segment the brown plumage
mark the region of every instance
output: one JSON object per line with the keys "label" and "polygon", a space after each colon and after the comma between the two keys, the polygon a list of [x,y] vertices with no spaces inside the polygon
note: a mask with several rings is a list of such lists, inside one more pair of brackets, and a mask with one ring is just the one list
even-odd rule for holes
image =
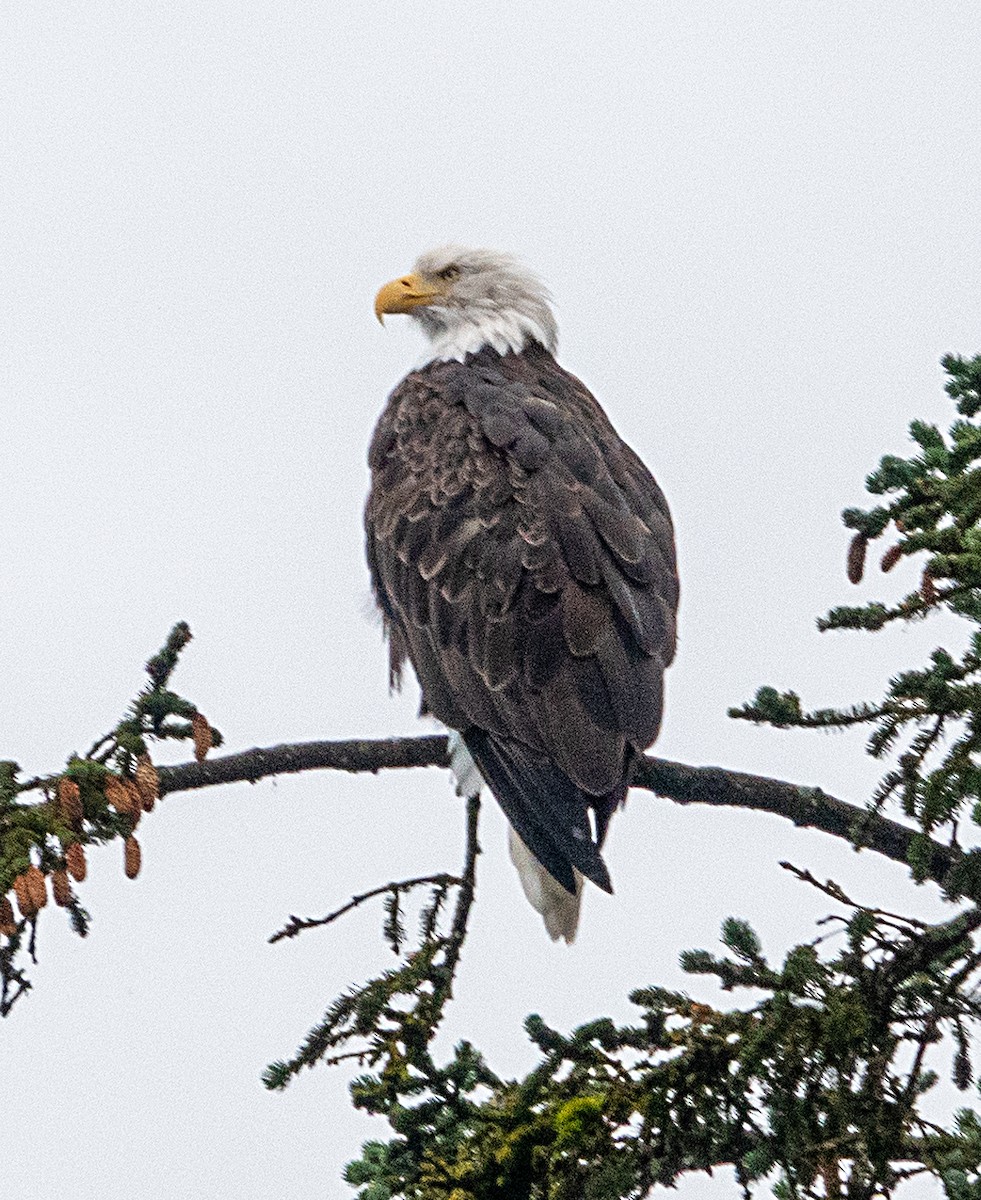
{"label": "brown plumage", "polygon": [[[390,641],[391,680],[397,685],[407,658],[421,683],[424,709],[458,732],[522,842],[567,892],[577,894],[576,871],[608,891],[612,886],[600,850],[610,817],[626,795],[635,755],[653,742],[661,722],[663,672],[674,656],[678,586],[672,525],[663,493],[639,458],[625,445],[586,386],[555,363],[547,327],[538,339],[523,332],[520,345],[485,346],[414,369],[393,392],[375,430],[369,454],[372,482],[365,515],[368,563]],[[468,252],[453,249],[428,256],[465,272]],[[448,301],[441,317],[449,326],[455,314]],[[424,304],[429,323],[437,303]]]}

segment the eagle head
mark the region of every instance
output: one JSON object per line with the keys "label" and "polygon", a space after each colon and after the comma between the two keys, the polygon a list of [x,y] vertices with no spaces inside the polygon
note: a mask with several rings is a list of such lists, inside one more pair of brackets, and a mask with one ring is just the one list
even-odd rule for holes
{"label": "eagle head", "polygon": [[375,299],[375,313],[381,322],[386,314],[407,314],[421,324],[433,346],[433,359],[463,359],[489,345],[500,353],[519,352],[530,342],[537,342],[553,353],[557,343],[557,330],[548,292],[539,279],[515,258],[501,252],[450,245],[421,254],[412,271],[382,286]]}

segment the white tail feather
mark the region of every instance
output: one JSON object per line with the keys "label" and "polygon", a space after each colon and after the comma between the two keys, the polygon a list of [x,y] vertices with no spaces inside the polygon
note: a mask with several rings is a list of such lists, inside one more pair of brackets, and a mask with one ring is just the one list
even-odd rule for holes
{"label": "white tail feather", "polygon": [[483,779],[470,753],[459,732],[451,730],[448,737],[448,746],[450,757],[450,770],[455,782],[456,794],[462,797],[469,798],[478,796],[484,783]]}
{"label": "white tail feather", "polygon": [[[530,904],[543,918],[547,932],[554,942],[561,938],[571,944],[575,938],[579,920],[582,890],[582,876],[575,870],[576,894],[572,895],[565,890],[538,861],[513,829],[509,825],[509,848],[512,861],[517,869],[523,890]],[[450,766],[457,794],[468,798],[479,795],[484,781],[459,732],[451,731],[449,735]]]}
{"label": "white tail feather", "polygon": [[542,915],[547,932],[553,941],[563,938],[569,944],[574,941],[578,926],[582,892],[582,877],[579,872],[574,870],[576,889],[575,894],[571,894],[555,880],[542,864],[538,861],[513,829],[509,827],[509,848],[512,861],[517,869],[524,892],[531,905]]}

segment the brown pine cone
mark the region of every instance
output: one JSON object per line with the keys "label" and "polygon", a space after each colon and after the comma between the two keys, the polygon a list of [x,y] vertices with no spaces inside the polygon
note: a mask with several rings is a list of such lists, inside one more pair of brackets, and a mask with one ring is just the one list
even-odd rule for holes
{"label": "brown pine cone", "polygon": [[71,903],[72,893],[67,870],[59,869],[53,872],[51,877],[52,891],[55,902],[58,906],[64,907]]}
{"label": "brown pine cone", "polygon": [[864,533],[859,532],[855,534],[850,544],[847,557],[847,579],[854,584],[861,582],[863,576],[868,539]]}
{"label": "brown pine cone", "polygon": [[883,572],[888,573],[898,562],[902,555],[901,544],[897,543],[892,546],[883,554],[880,565]]}
{"label": "brown pine cone", "polygon": [[141,754],[139,758],[135,773],[135,782],[140,794],[143,810],[148,812],[153,810],[156,801],[159,797],[159,776],[148,754]]}
{"label": "brown pine cone", "polygon": [[139,843],[133,835],[129,835],[125,840],[124,851],[124,865],[126,877],[130,879],[136,878],[140,870],[141,864],[141,851]]}
{"label": "brown pine cone", "polygon": [[195,712],[192,721],[192,733],[195,752],[195,757],[198,762],[203,762],[213,744],[211,727],[205,716],[199,712]]}
{"label": "brown pine cone", "polygon": [[61,813],[74,826],[79,826],[84,817],[79,786],[75,781],[66,776],[62,776],[58,782],[58,802]]}
{"label": "brown pine cone", "polygon": [[106,777],[104,784],[104,790],[107,802],[120,813],[132,813],[132,798],[122,779],[115,775],[111,774]]}
{"label": "brown pine cone", "polygon": [[138,823],[143,811],[143,806],[141,794],[135,782],[131,779],[125,778],[122,782],[128,796],[130,804],[129,812],[133,819],[133,824],[134,828]]}
{"label": "brown pine cone", "polygon": [[36,865],[32,865],[24,875],[29,893],[34,906],[38,910],[45,906],[48,900],[45,876]]}
{"label": "brown pine cone", "polygon": [[86,878],[87,866],[84,849],[81,843],[75,842],[65,847],[65,856],[67,871],[75,881],[82,882]]}
{"label": "brown pine cone", "polygon": [[36,915],[37,911],[27,880],[26,874],[20,874],[13,880],[13,887],[19,909],[23,917],[29,919]]}

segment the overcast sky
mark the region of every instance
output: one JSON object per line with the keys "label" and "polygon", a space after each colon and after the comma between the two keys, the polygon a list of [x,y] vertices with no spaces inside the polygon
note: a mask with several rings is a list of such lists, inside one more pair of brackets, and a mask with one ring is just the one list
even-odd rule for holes
{"label": "overcast sky", "polygon": [[[938,357],[981,350],[979,15],[977,3],[699,3],[339,3],[34,2],[0,4],[0,405],[0,756],[48,772],[112,725],[143,680],[141,665],[179,618],[196,634],[174,681],[224,732],[229,750],[300,739],[417,733],[415,689],[391,700],[361,552],[366,443],[386,393],[421,355],[419,332],[395,318],[382,330],[371,315],[374,292],[427,248],[450,240],[514,251],[542,274],[556,296],[562,364],[583,377],[665,488],[676,522],[682,583],[681,641],[657,752],[671,758],[777,775],[862,802],[877,776],[857,736],[778,733],[728,721],[724,710],[770,682],[821,706],[875,697],[892,671],[919,662],[945,631],[929,626],[867,638],[817,635],[813,618],[831,605],[908,589],[915,567],[849,589],[840,508],[863,501],[862,479],[884,450],[903,451],[910,417],[950,420]],[[140,826],[145,868],[136,883],[124,879],[119,844],[93,853],[81,898],[95,919],[89,940],[73,938],[60,914],[44,912],[34,991],[1,1027],[4,1193],[97,1200],[344,1198],[340,1167],[388,1127],[351,1112],[343,1070],[307,1072],[283,1095],[260,1087],[264,1064],[290,1055],[336,993],[390,963],[373,909],[276,947],[265,941],[290,912],[317,915],[384,880],[459,867],[463,817],[443,773],[319,775],[170,797]],[[724,915],[747,917],[778,956],[829,906],[777,868],[786,857],[870,900],[935,917],[943,911],[933,891],[909,887],[902,869],[767,816],[684,808],[635,792],[607,843],[616,896],[589,892],[575,946],[549,943],[507,860],[503,817],[486,806],[477,910],[443,1044],[467,1035],[505,1075],[534,1062],[520,1022],[532,1010],[563,1029],[602,1013],[629,1018],[628,988],[656,981],[714,999],[707,982],[681,976],[679,950],[715,946]],[[684,1185],[692,1198],[731,1194],[726,1173]]]}

